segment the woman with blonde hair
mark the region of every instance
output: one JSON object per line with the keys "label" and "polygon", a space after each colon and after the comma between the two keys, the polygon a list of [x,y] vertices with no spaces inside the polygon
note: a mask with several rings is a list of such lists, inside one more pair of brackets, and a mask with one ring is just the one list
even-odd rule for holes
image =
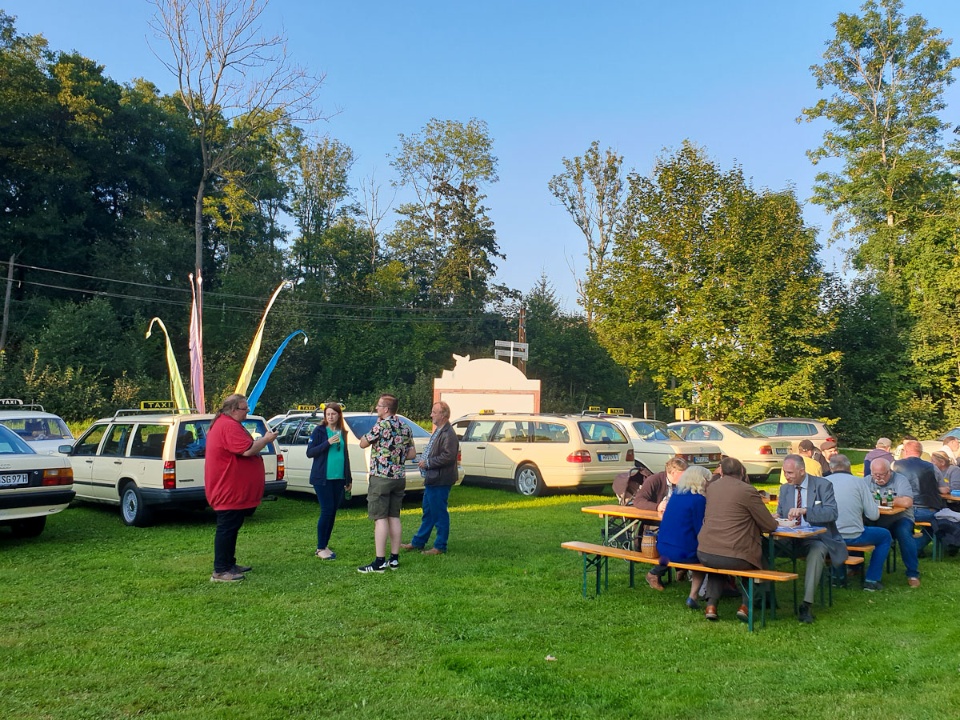
{"label": "woman with blonde hair", "polygon": [[[704,467],[695,465],[687,468],[680,476],[664,510],[657,540],[657,549],[660,555],[660,562],[646,576],[648,584],[656,590],[663,590],[661,578],[667,571],[669,562],[682,562],[699,563],[697,552],[697,536],[702,526],[706,504],[704,489],[712,474]],[[691,576],[691,589],[685,604],[692,609],[699,609],[697,598],[704,577],[704,573],[694,572]]]}

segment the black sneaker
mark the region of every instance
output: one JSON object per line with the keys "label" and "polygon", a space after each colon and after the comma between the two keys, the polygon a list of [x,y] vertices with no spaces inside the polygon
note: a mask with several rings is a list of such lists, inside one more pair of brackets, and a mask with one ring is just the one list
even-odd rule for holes
{"label": "black sneaker", "polygon": [[798,612],[798,618],[799,622],[807,624],[813,623],[815,619],[811,611],[810,606],[806,603],[801,603]]}
{"label": "black sneaker", "polygon": [[383,573],[388,565],[382,562],[378,563],[376,560],[371,563],[367,565],[358,568],[358,572],[366,574],[367,573]]}
{"label": "black sneaker", "polygon": [[250,566],[234,565],[231,570],[231,572],[236,573],[243,574],[252,571],[253,568]]}
{"label": "black sneaker", "polygon": [[395,557],[391,557],[386,563],[386,567],[392,570],[398,570],[400,565],[399,559]]}
{"label": "black sneaker", "polygon": [[863,588],[864,591],[873,592],[879,591],[883,590],[883,586],[881,582],[877,581],[865,581]]}

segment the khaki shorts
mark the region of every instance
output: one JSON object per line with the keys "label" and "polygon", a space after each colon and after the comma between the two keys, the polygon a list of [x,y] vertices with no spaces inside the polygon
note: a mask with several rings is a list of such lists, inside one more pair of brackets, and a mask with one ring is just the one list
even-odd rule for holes
{"label": "khaki shorts", "polygon": [[392,517],[400,518],[402,500],[405,493],[405,479],[394,479],[369,474],[367,495],[368,509],[368,516],[372,521]]}

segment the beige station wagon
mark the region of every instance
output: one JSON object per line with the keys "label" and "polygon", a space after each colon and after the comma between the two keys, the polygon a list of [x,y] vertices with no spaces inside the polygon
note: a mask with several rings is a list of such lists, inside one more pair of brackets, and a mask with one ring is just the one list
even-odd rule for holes
{"label": "beige station wagon", "polygon": [[460,441],[461,462],[466,478],[480,478],[498,483],[510,483],[522,495],[541,495],[551,488],[576,487],[597,487],[611,484],[617,475],[634,468],[634,448],[622,429],[609,419],[553,414],[503,413],[482,413],[461,417],[452,423]]}
{"label": "beige station wagon", "polygon": [[[207,505],[204,488],[204,466],[206,435],[214,415],[189,413],[146,413],[141,410],[120,410],[112,417],[99,420],[84,432],[74,444],[60,446],[60,452],[70,457],[77,499],[120,506],[123,522],[128,525],[143,526],[150,524],[155,508],[203,508]],[[271,442],[261,452],[265,467],[265,495],[274,495],[286,489],[283,460]],[[249,415],[242,423],[253,438],[259,437],[268,432],[265,419]]]}

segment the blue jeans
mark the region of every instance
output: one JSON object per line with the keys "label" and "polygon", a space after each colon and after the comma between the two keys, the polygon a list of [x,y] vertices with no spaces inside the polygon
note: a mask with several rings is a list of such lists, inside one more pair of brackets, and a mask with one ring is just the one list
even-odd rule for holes
{"label": "blue jeans", "polygon": [[419,548],[424,548],[434,528],[436,528],[436,537],[433,545],[437,550],[446,551],[449,533],[450,522],[448,508],[448,502],[451,486],[425,486],[422,500],[423,517],[420,527],[411,540],[411,544]]}
{"label": "blue jeans", "polygon": [[343,499],[345,483],[344,479],[327,479],[324,485],[315,484],[314,487],[320,507],[320,514],[317,527],[317,549],[321,550],[327,547],[331,536],[335,521],[337,510]]}
{"label": "blue jeans", "polygon": [[938,525],[935,515],[937,511],[929,508],[915,506],[914,509],[915,522],[930,522],[932,527],[928,530],[927,528],[922,528],[921,538],[914,538],[917,552],[922,551],[931,541],[934,534],[936,533]]}
{"label": "blue jeans", "polygon": [[879,520],[874,522],[874,525],[886,528],[898,543],[902,560],[905,567],[905,573],[908,578],[913,577],[920,578],[916,543],[913,537],[915,519],[904,517],[900,513],[892,523],[891,518],[881,515]]}
{"label": "blue jeans", "polygon": [[883,570],[892,542],[892,537],[888,529],[877,527],[865,527],[861,535],[853,539],[845,539],[846,545],[874,545],[875,549],[871,554],[869,564],[865,576],[866,581],[877,582],[881,580]]}

